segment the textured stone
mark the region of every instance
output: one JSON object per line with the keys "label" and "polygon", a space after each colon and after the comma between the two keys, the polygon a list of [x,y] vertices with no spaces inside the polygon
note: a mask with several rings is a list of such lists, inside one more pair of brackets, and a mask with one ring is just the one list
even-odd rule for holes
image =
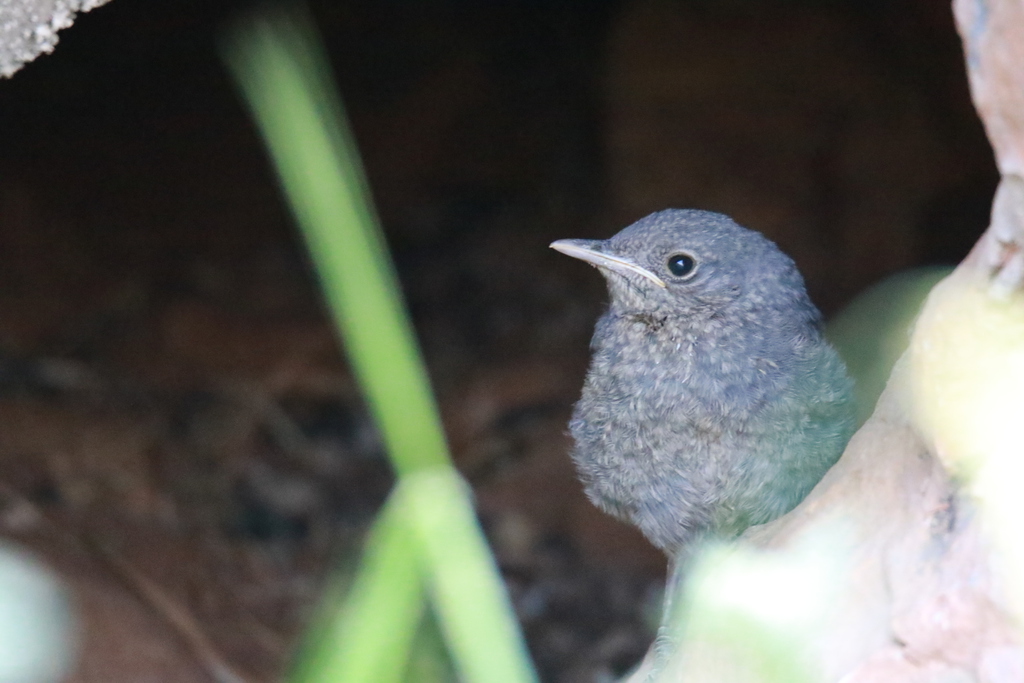
{"label": "textured stone", "polygon": [[42,54],[52,52],[59,39],[57,32],[72,25],[77,13],[88,11],[103,4],[109,0],[0,0],[0,77],[10,77],[24,65]]}

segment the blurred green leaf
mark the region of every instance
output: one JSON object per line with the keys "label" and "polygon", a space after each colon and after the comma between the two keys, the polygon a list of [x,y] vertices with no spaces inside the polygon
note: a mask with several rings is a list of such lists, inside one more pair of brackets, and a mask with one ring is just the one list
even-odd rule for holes
{"label": "blurred green leaf", "polygon": [[392,499],[379,516],[368,538],[359,570],[344,600],[330,591],[323,603],[338,613],[322,619],[320,625],[314,627],[306,647],[306,656],[301,658],[290,680],[300,683],[361,682],[399,683],[406,668],[409,651],[423,614],[423,589],[416,554],[416,547],[401,511]]}
{"label": "blurred green leaf", "polygon": [[424,558],[431,595],[456,666],[463,680],[484,683],[510,683],[535,680],[513,613],[508,607],[498,569],[482,541],[471,503],[471,493],[465,482],[452,468],[439,469],[432,471],[422,471],[403,478],[398,492]]}
{"label": "blurred green leaf", "polygon": [[854,382],[854,388],[859,424],[863,424],[874,411],[878,399],[888,382],[893,366],[908,346],[911,327],[924,301],[932,287],[951,272],[952,268],[941,266],[928,266],[900,272],[883,279],[860,294],[841,311],[829,321],[826,327],[826,336],[842,357]]}
{"label": "blurred green leaf", "polygon": [[375,528],[356,579],[339,611],[317,635],[297,668],[296,681],[400,681],[422,613],[421,583],[427,587],[458,672],[467,683],[525,683],[536,680],[499,574],[474,515],[471,492],[451,464],[435,404],[369,195],[341,104],[332,87],[327,64],[309,24],[284,13],[262,13],[239,25],[229,37],[225,55],[262,131],[286,193],[305,236],[334,319],[344,339],[349,358],[378,423],[399,478],[396,491]]}
{"label": "blurred green leaf", "polygon": [[262,130],[282,184],[307,241],[331,311],[345,339],[345,347],[382,432],[389,454],[399,474],[448,463],[446,444],[425,370],[398,292],[397,280],[370,199],[364,175],[338,98],[331,86],[325,59],[320,54],[312,31],[285,13],[259,15],[233,35],[227,57]]}

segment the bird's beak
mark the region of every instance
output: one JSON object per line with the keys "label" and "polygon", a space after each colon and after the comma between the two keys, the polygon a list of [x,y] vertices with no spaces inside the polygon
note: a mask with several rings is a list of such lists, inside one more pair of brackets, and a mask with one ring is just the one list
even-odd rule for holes
{"label": "bird's beak", "polygon": [[564,254],[584,261],[596,267],[618,272],[624,274],[633,274],[642,276],[662,288],[666,288],[665,282],[649,270],[622,258],[603,253],[600,246],[602,242],[598,240],[564,239],[551,243],[550,247]]}

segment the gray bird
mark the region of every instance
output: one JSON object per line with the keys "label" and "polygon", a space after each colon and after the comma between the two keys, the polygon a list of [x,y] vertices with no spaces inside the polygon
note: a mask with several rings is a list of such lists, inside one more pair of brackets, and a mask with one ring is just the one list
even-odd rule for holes
{"label": "gray bird", "polygon": [[647,216],[607,240],[558,240],[550,247],[596,266],[607,280],[611,304],[596,324],[589,372],[569,426],[576,445],[572,456],[590,499],[603,510],[638,527],[653,544],[675,558],[683,547],[708,533],[728,537],[794,509],[839,457],[853,430],[855,415],[851,384],[841,359],[820,333],[820,314],[810,301],[795,263],[760,233],[743,228],[725,215],[697,210],[666,210]]}

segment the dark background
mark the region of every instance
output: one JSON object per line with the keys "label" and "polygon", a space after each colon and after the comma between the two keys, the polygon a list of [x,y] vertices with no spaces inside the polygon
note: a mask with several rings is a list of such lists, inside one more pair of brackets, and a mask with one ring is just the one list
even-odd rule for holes
{"label": "dark background", "polygon": [[[455,457],[477,489],[480,508],[545,681],[591,681],[622,672],[644,652],[663,559],[640,538],[590,508],[571,474],[564,425],[585,371],[587,341],[605,292],[596,273],[547,249],[553,238],[607,236],[654,209],[690,206],[721,211],[776,240],[798,262],[813,297],[828,315],[884,275],[920,264],[957,263],[984,229],[997,176],[987,142],[972,108],[949,6],[924,0],[628,0],[431,2],[313,2],[312,10],[324,34],[438,394]],[[58,48],[0,86],[0,530],[46,557],[71,583],[83,615],[87,643],[76,680],[197,680],[196,661],[151,606],[131,596],[124,572],[95,552],[97,541],[193,611],[218,649],[241,669],[265,680],[283,667],[331,557],[350,557],[391,480],[321,307],[314,281],[255,132],[218,57],[218,37],[226,22],[253,3],[223,0],[112,0],[62,33]]]}

